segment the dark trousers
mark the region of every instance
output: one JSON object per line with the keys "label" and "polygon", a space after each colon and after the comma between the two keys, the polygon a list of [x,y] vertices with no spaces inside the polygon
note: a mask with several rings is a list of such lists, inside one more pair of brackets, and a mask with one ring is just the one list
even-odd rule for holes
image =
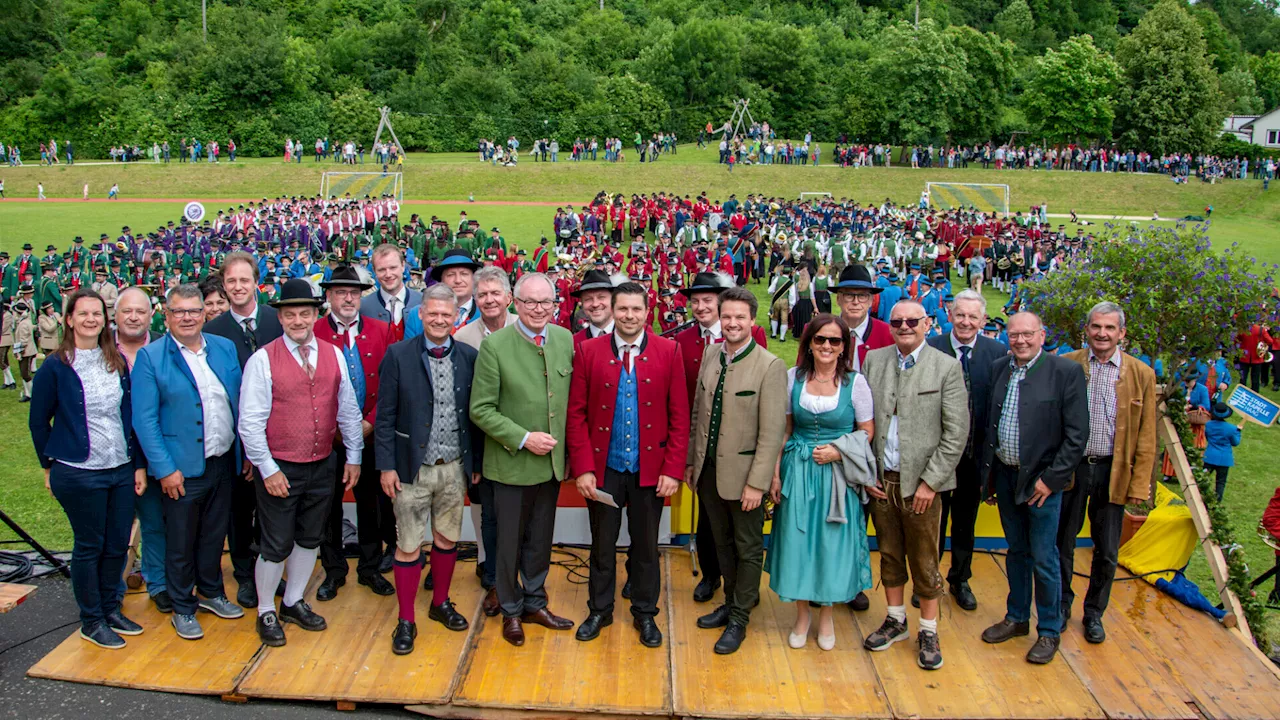
{"label": "dark trousers", "polygon": [[553,479],[536,485],[520,486],[493,482],[493,492],[497,526],[497,537],[495,578],[497,593],[503,615],[515,618],[547,607],[546,578],[549,571],[559,484]]}
{"label": "dark trousers", "polygon": [[704,580],[714,583],[721,579],[721,574],[717,548],[706,509],[705,504],[699,498],[698,525],[696,533],[698,562]]}
{"label": "dark trousers", "polygon": [[[258,516],[261,529],[260,552],[265,561],[284,562],[293,551],[295,544],[306,549],[319,548],[324,535],[325,524],[333,494],[333,481],[334,465],[338,460],[338,454],[331,452],[327,458],[311,462],[300,463],[277,460],[277,464],[289,483],[288,496],[282,498],[268,494],[262,479],[254,482],[258,496]],[[273,592],[272,588],[260,589],[259,592]]]}
{"label": "dark trousers", "polygon": [[496,587],[496,561],[498,525],[494,504],[494,481],[483,477],[475,487],[477,497],[481,508],[481,540],[485,554],[485,560],[481,565],[481,586],[487,589]]}
{"label": "dark trousers", "polygon": [[1265,363],[1248,363],[1240,362],[1241,374],[1240,384],[1248,384],[1251,390],[1258,393]]}
{"label": "dark trousers", "polygon": [[238,584],[254,581],[254,570],[260,536],[260,528],[257,521],[257,501],[256,486],[263,482],[256,468],[251,481],[237,480],[231,487],[231,505],[227,539],[233,567],[233,576]]}
{"label": "dark trousers", "polygon": [[1215,493],[1218,500],[1222,501],[1227,483],[1230,467],[1214,465],[1205,463],[1205,470],[1209,470],[1215,473],[1216,478]]}
{"label": "dark trousers", "polygon": [[763,528],[764,518],[763,505],[750,512],[743,512],[740,500],[723,500],[717,490],[715,465],[705,462],[697,488],[701,504],[707,510],[707,518],[712,529],[723,579],[726,603],[730,608],[730,619],[744,625],[748,624],[752,610],[758,602],[763,560]]}
{"label": "dark trousers", "polygon": [[[395,520],[391,500],[381,489],[380,476],[374,461],[375,454],[372,443],[366,443],[363,453],[360,479],[352,491],[355,499],[357,519],[357,531],[360,555],[357,565],[357,575],[377,574],[384,548],[395,548]],[[326,523],[325,536],[320,548],[320,560],[327,577],[346,578],[348,570],[343,543],[343,502],[344,490],[342,476],[344,465],[335,462],[334,496]]]}
{"label": "dark trousers", "polygon": [[969,454],[964,454],[956,468],[957,486],[955,490],[941,493],[941,515],[939,539],[939,557],[943,556],[945,550],[947,521],[950,515],[951,564],[946,579],[949,585],[956,585],[969,581],[972,576],[972,561],[975,543],[975,526],[982,500],[982,488],[975,459]]}
{"label": "dark trousers", "polygon": [[172,599],[175,613],[194,615],[197,611],[196,590],[205,598],[212,599],[225,596],[221,563],[222,550],[228,527],[233,483],[238,479],[239,459],[232,450],[224,454],[206,459],[204,475],[184,479],[184,494],[176,500],[162,494],[166,539],[165,567],[168,591]]}
{"label": "dark trousers", "polygon": [[1125,506],[1110,502],[1110,477],[1112,465],[1111,459],[1089,464],[1087,457],[1075,470],[1073,488],[1063,492],[1061,515],[1057,539],[1060,557],[1060,569],[1062,580],[1062,615],[1064,624],[1069,617],[1075,596],[1071,586],[1074,569],[1074,553],[1077,535],[1082,528],[1087,513],[1094,550],[1089,583],[1083,605],[1083,618],[1100,620],[1107,607],[1116,570]]}
{"label": "dark trousers", "polygon": [[1009,590],[1007,601],[1006,619],[1015,622],[1029,622],[1033,593],[1038,617],[1037,630],[1040,637],[1059,637],[1061,628],[1061,578],[1056,540],[1062,502],[1062,493],[1052,493],[1040,508],[1028,503],[1015,503],[1015,494],[1018,469],[1009,467],[997,459],[994,463],[995,482],[999,512],[1008,546],[1007,567]]}
{"label": "dark trousers", "polygon": [[54,496],[62,506],[72,527],[74,539],[70,568],[73,593],[80,611],[80,619],[84,629],[103,621],[106,616],[119,610],[123,591],[122,575],[126,559],[134,514],[134,469],[131,464],[103,470],[82,470],[55,461],[50,471],[50,487]]}
{"label": "dark trousers", "polygon": [[632,584],[631,609],[634,617],[655,617],[658,613],[661,568],[658,551],[657,536],[665,500],[657,495],[655,487],[640,487],[638,473],[623,473],[607,468],[604,474],[603,490],[611,495],[619,507],[615,508],[599,502],[588,502],[588,509],[592,541],[590,561],[588,609],[594,613],[612,614],[616,588],[617,545],[624,509],[627,517],[630,537],[627,565],[628,578]]}

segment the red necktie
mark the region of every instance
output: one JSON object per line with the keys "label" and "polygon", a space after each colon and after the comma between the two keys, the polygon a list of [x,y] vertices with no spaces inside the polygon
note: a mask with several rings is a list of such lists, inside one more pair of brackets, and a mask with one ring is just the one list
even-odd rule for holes
{"label": "red necktie", "polygon": [[535,346],[542,347],[544,343],[544,337],[541,335],[536,335],[534,338]]}

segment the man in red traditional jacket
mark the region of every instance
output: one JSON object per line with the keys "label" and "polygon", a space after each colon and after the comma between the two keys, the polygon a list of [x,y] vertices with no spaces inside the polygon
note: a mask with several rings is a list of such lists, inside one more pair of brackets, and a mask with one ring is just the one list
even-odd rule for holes
{"label": "man in red traditional jacket", "polygon": [[650,310],[648,292],[641,284],[626,282],[612,290],[613,333],[583,342],[576,351],[567,414],[569,466],[575,469],[577,489],[588,502],[592,535],[587,616],[575,634],[579,641],[593,640],[613,621],[618,537],[625,507],[631,540],[628,561],[633,621],[642,645],[658,648],[663,637],[655,621],[661,588],[658,531],[666,499],[678,491],[687,454],[690,418],[683,363],[677,343],[645,331]]}
{"label": "man in red traditional jacket", "polygon": [[[362,411],[364,436],[367,440],[375,422],[379,381],[379,368],[388,347],[396,341],[390,326],[376,319],[360,314],[362,293],[373,286],[351,265],[340,265],[322,285],[331,309],[329,315],[315,323],[314,332],[317,338],[338,348],[342,354]],[[362,458],[360,481],[354,489],[360,557],[357,566],[357,581],[379,595],[393,595],[396,589],[381,575],[385,566],[389,572],[396,539],[394,513],[390,499],[379,488],[379,475],[374,460],[373,443],[366,442]],[[326,577],[317,590],[317,601],[328,601],[335,598],[339,588],[345,584],[348,568],[343,543],[342,476],[335,479],[335,501],[331,504],[320,558]]]}

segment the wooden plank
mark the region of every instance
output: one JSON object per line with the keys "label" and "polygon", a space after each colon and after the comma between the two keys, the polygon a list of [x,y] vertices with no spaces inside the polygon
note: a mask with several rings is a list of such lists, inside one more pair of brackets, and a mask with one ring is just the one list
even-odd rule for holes
{"label": "wooden plank", "polygon": [[[976,553],[973,559],[973,574],[969,584],[980,602],[976,610],[970,613],[955,606],[948,595],[940,607],[939,635],[945,663],[938,671],[924,671],[916,665],[917,646],[914,639],[898,643],[886,651],[871,654],[896,717],[943,718],[1104,718],[1105,714],[1089,692],[1066,664],[1059,661],[1041,667],[1027,663],[1024,657],[1036,636],[990,645],[981,641],[981,632],[1004,617],[1008,587],[1003,573],[990,554]],[[887,613],[882,591],[871,596],[873,607],[858,620],[869,631],[877,627]],[[918,611],[908,606],[909,626],[918,631]],[[873,567],[878,575],[879,553],[873,554]]]}
{"label": "wooden plank", "polygon": [[[557,713],[569,711],[629,715],[669,715],[671,711],[671,672],[667,648],[647,648],[640,644],[630,619],[629,601],[620,598],[621,582],[625,579],[624,557],[618,557],[619,584],[614,613],[615,621],[597,639],[584,643],[574,639],[574,630],[556,631],[525,623],[526,643],[521,647],[512,646],[501,637],[501,618],[486,618],[468,657],[453,700],[453,705],[491,709],[517,709]],[[567,567],[553,564],[546,583],[551,611],[579,622],[586,616],[587,585],[571,581]],[[660,600],[660,613],[657,620],[666,642],[672,641],[665,600]],[[575,553],[585,560],[588,551],[578,549]]]}
{"label": "wooden plank", "polygon": [[1208,718],[1230,720],[1280,718],[1280,681],[1271,670],[1210,616],[1187,607],[1176,600],[1160,592],[1144,581],[1121,581],[1113,585],[1110,615],[1112,610],[1127,619],[1136,636],[1145,644],[1151,658],[1159,660],[1165,674],[1184,688],[1201,713]]}
{"label": "wooden plank", "polygon": [[[1084,639],[1080,621],[1082,604],[1089,582],[1087,578],[1076,576],[1073,583],[1077,604],[1073,619],[1063,631],[1060,654],[1090,692],[1109,718],[1162,720],[1167,719],[1194,720],[1199,716],[1185,704],[1191,695],[1166,672],[1160,658],[1152,654],[1124,612],[1126,608],[1111,602],[1103,618],[1108,637],[1104,644],[1091,645]],[[1079,548],[1076,552],[1075,567],[1078,572],[1088,573],[1093,554],[1091,549]]]}
{"label": "wooden plank", "polygon": [[[238,676],[250,665],[261,646],[257,636],[252,611],[239,620],[224,620],[207,613],[198,615],[206,636],[200,641],[190,641],[179,638],[171,627],[170,616],[159,613],[144,592],[129,592],[124,599],[124,613],[144,628],[144,634],[125,638],[127,646],[120,650],[101,649],[80,638],[78,628],[63,642],[28,671],[28,676],[110,686],[193,694],[223,695],[232,694]],[[223,571],[228,585],[233,586],[229,557],[224,557]]]}
{"label": "wooden plank", "polygon": [[712,610],[720,599],[704,605],[693,604],[691,596],[696,583],[687,553],[667,553],[671,578],[672,672],[675,715],[714,718],[776,717],[781,718],[887,718],[891,712],[867,652],[861,648],[862,633],[849,610],[840,607],[836,612],[837,649],[823,652],[812,638],[805,648],[793,651],[787,644],[787,637],[794,623],[794,606],[782,603],[767,585],[767,575],[762,580],[761,603],[753,613],[746,639],[737,653],[727,656],[714,655],[712,648],[721,631],[696,628],[696,617]]}
{"label": "wooden plank", "polygon": [[549,711],[467,707],[468,706],[449,705],[429,705],[407,706],[405,710],[444,720],[648,720],[653,716],[591,712],[587,713],[562,710]]}
{"label": "wooden plank", "polygon": [[420,589],[417,596],[416,617],[419,632],[413,653],[400,657],[391,652],[391,637],[397,624],[398,608],[396,596],[378,596],[356,582],[355,559],[350,559],[350,578],[334,600],[322,603],[313,601],[315,588],[323,577],[323,570],[317,567],[307,592],[315,611],[326,618],[328,630],[310,633],[290,624],[284,625],[289,643],[282,648],[266,648],[261,659],[240,682],[236,692],[249,697],[283,699],[410,704],[439,704],[448,702],[451,687],[479,618],[483,591],[469,564],[460,566],[453,579],[451,594],[460,611],[471,619],[472,631],[452,632],[427,618],[432,593]]}
{"label": "wooden plank", "polygon": [[1244,636],[1251,642],[1252,636],[1239,599],[1228,585],[1228,565],[1222,550],[1210,537],[1212,526],[1206,507],[1175,428],[1167,414],[1162,414],[1158,426],[1158,434],[1169,454],[1183,493],[1183,498],[1189,510],[1222,602],[1228,613],[1222,624],[1228,627],[1239,626]]}
{"label": "wooden plank", "polygon": [[36,591],[37,587],[32,585],[13,583],[0,583],[0,613],[6,613],[11,611],[24,602],[30,595]]}

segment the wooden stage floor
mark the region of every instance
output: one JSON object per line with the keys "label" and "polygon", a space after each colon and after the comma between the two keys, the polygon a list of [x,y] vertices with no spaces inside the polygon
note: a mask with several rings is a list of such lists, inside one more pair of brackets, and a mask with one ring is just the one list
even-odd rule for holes
{"label": "wooden stage floor", "polygon": [[[448,718],[700,717],[711,718],[1022,718],[1028,720],[1106,718],[1167,720],[1280,718],[1280,677],[1265,659],[1206,616],[1189,609],[1141,581],[1117,581],[1105,620],[1109,640],[1098,647],[1083,642],[1077,616],[1064,636],[1061,655],[1047,667],[1029,666],[1023,657],[1035,636],[992,647],[981,642],[979,633],[1002,616],[1006,589],[1002,556],[977,554],[972,585],[981,605],[974,613],[964,612],[944,598],[939,626],[945,666],[930,673],[915,666],[915,641],[899,643],[883,653],[863,652],[860,641],[884,619],[883,592],[871,592],[872,606],[866,614],[837,609],[837,648],[825,653],[813,641],[798,651],[785,643],[795,612],[764,586],[745,644],[734,656],[712,654],[718,631],[696,629],[695,618],[715,606],[692,603],[693,579],[686,551],[664,552],[664,596],[658,620],[666,641],[658,650],[641,647],[629,620],[628,603],[619,597],[613,625],[591,643],[576,643],[572,634],[526,625],[527,643],[518,649],[501,640],[501,624],[478,610],[483,594],[470,564],[461,565],[454,579],[453,600],[473,622],[469,632],[453,633],[426,619],[429,592],[418,593],[419,636],[414,654],[397,658],[389,649],[397,612],[395,597],[377,597],[355,582],[354,568],[337,600],[312,606],[328,619],[329,630],[311,634],[287,624],[288,646],[268,649],[258,644],[251,612],[236,622],[200,615],[207,637],[199,642],[181,641],[141,593],[126,598],[126,613],[148,629],[121,651],[102,650],[72,635],[28,671],[32,677],[172,692],[219,695],[231,700],[261,698],[337,702],[342,708],[361,703],[398,704],[425,715]],[[578,622],[586,615],[586,587],[557,564],[547,583],[553,610]],[[1077,568],[1087,568],[1089,550],[1079,550]],[[318,568],[308,592],[312,596],[321,576]],[[1077,577],[1077,598],[1088,582]]]}

